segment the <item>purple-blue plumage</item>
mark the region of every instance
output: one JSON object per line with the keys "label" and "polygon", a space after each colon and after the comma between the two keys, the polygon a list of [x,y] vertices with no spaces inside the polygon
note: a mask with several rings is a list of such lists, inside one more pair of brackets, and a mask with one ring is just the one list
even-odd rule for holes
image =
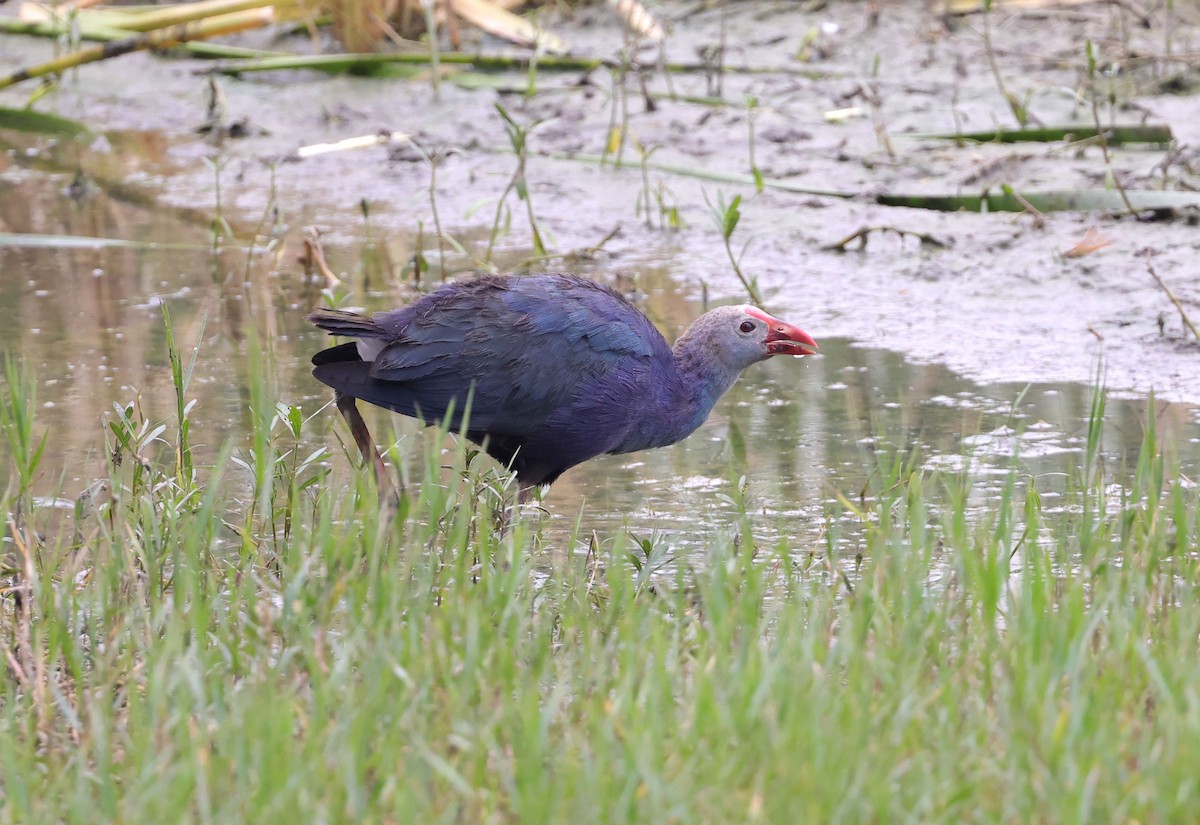
{"label": "purple-blue plumage", "polygon": [[515,472],[522,488],[550,483],[569,467],[602,453],[621,453],[675,443],[697,428],[744,367],[775,354],[809,355],[817,346],[807,334],[752,307],[726,307],[704,314],[672,348],[646,317],[616,291],[570,274],[523,277],[490,276],[445,285],[407,308],[366,316],[332,310],[315,310],[308,319],[328,332],[358,339],[314,355],[314,376],[344,397],[355,398],[433,423],[449,417],[450,427],[460,430],[469,399],[466,435]]}

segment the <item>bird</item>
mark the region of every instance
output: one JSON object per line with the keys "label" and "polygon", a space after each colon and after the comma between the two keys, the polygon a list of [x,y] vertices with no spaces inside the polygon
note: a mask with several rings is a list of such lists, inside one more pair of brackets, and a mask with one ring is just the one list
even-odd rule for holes
{"label": "bird", "polygon": [[431,424],[445,422],[515,474],[521,503],[572,467],[601,454],[620,454],[675,444],[696,430],[745,368],[776,355],[803,356],[818,353],[818,344],[806,332],[751,305],[722,306],[701,314],[671,347],[649,318],[620,293],[591,279],[568,274],[485,275],[447,283],[408,306],[371,315],[326,308],[313,309],[307,320],[328,333],[353,339],[313,355],[313,377],[334,390],[336,403],[366,461],[373,461],[381,491],[387,471],[355,403],[357,399]]}

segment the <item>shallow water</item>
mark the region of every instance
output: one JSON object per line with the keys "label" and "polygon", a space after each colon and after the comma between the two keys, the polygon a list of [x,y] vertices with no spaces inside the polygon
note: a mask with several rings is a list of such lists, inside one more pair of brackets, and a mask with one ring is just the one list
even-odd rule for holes
{"label": "shallow water", "polygon": [[[1093,391],[1085,385],[976,385],[935,364],[915,364],[884,350],[864,348],[808,328],[823,346],[820,357],[773,360],[749,369],[698,432],[677,447],[594,460],[565,474],[543,500],[548,535],[566,537],[580,525],[582,536],[630,534],[659,541],[678,553],[705,548],[716,535],[735,531],[740,478],[759,538],[801,552],[832,546],[851,557],[858,549],[858,520],[837,498],[857,502],[882,456],[913,454],[919,467],[974,479],[970,507],[995,503],[1014,469],[1022,489],[1033,478],[1049,512],[1079,472]],[[190,425],[199,458],[211,458],[226,439],[247,445],[251,338],[259,341],[277,367],[269,376],[282,403],[299,405],[309,417],[306,440],[331,447],[336,479],[353,471],[334,434],[343,428],[325,389],[309,376],[308,358],[328,340],[304,322],[304,313],[322,297],[303,284],[293,248],[213,251],[207,226],[95,192],[73,199],[59,177],[28,173],[0,178],[0,231],[138,239],[146,247],[118,248],[0,245],[0,324],[7,331],[2,348],[21,359],[38,376],[37,419],[50,435],[37,494],[71,499],[104,473],[103,420],[116,404],[138,403],[148,419],[170,421],[175,408],[161,308],[169,307],[181,348],[201,347],[189,396],[198,399]],[[617,285],[634,291],[650,314],[673,336],[702,309],[698,300],[684,300],[665,265]],[[1102,450],[1111,470],[1132,465],[1143,436],[1147,401],[1109,400]],[[1184,466],[1195,466],[1200,455],[1195,408],[1159,403],[1158,430],[1178,448]],[[382,413],[368,416],[379,438],[398,433],[401,453],[419,456],[423,436],[414,424]],[[327,249],[332,265],[352,271],[363,259],[366,240]],[[401,291],[375,283],[354,293],[375,309],[396,303]],[[395,259],[411,254],[413,238],[390,235],[382,248]],[[582,271],[602,279],[611,274],[585,264]]]}

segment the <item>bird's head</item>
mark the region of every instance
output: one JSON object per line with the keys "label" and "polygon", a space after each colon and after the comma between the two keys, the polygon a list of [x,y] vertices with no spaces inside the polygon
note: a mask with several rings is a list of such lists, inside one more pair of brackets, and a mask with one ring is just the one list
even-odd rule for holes
{"label": "bird's head", "polygon": [[719,388],[714,397],[719,396],[732,385],[741,371],[754,364],[776,355],[804,356],[816,353],[819,347],[812,337],[797,327],[770,315],[759,308],[749,305],[719,307],[700,316],[676,343],[674,349],[677,359],[684,370],[691,373],[709,375]]}
{"label": "bird's head", "polygon": [[717,360],[727,369],[738,372],[755,363],[776,355],[804,356],[816,353],[819,347],[811,336],[795,326],[772,316],[752,305],[722,306],[699,317],[677,345],[706,351],[709,357]]}

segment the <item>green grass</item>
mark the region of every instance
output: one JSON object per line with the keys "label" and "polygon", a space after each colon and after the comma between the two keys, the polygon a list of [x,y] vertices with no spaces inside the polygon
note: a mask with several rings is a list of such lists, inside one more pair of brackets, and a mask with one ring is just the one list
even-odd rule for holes
{"label": "green grass", "polygon": [[432,450],[394,519],[381,512],[366,478],[353,490],[329,482],[322,458],[300,448],[303,420],[254,379],[251,445],[205,466],[173,439],[189,437],[181,422],[146,422],[132,406],[111,421],[111,499],[59,526],[34,524],[29,480],[40,458],[30,378],[12,366],[2,404],[14,470],[2,505],[9,518],[0,570],[0,822],[751,822],[1188,822],[1200,820],[1200,632],[1197,492],[1181,484],[1150,433],[1121,501],[1114,503],[1097,456],[1102,403],[1066,513],[1050,517],[1014,475],[1002,502],[968,520],[968,480],[922,475],[896,457],[882,459],[867,509],[862,562],[756,544],[757,517],[743,512],[701,557],[661,564],[672,548],[611,535],[586,554],[548,545],[530,518],[500,536],[493,525],[501,491],[458,451],[449,484]]}

